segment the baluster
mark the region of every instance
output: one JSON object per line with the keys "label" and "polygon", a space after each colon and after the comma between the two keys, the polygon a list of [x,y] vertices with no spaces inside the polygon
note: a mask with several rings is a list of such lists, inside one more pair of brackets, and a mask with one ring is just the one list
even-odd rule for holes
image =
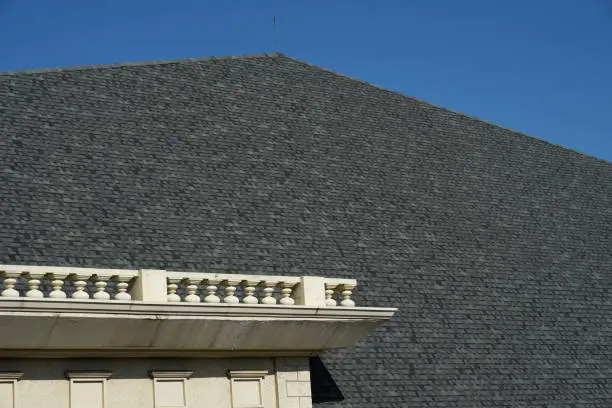
{"label": "baluster", "polygon": [[110,294],[106,291],[107,285],[107,281],[111,279],[111,275],[101,275],[99,274],[95,276],[95,281],[94,285],[96,289],[96,291],[93,296],[94,299],[99,300],[110,300]]}
{"label": "baluster", "polygon": [[252,281],[243,281],[245,286],[244,291],[245,295],[243,299],[243,303],[250,304],[255,304],[259,303],[258,299],[254,295],[256,289],[255,286],[260,282]]}
{"label": "baluster", "polygon": [[130,301],[131,299],[131,295],[127,292],[129,285],[129,283],[125,281],[125,278],[118,276],[116,278],[117,282],[116,287],[117,293],[116,293],[114,298],[115,300],[124,301]]}
{"label": "baluster", "polygon": [[343,285],[343,289],[342,293],[343,299],[340,304],[345,307],[353,307],[355,306],[355,302],[351,299],[352,291],[353,287],[349,285]]}
{"label": "baluster", "polygon": [[227,280],[229,281],[225,281],[225,293],[226,295],[223,300],[224,303],[235,304],[239,303],[239,299],[235,294],[236,290],[236,286],[241,282],[237,281],[231,281]]}
{"label": "baluster", "polygon": [[220,282],[213,280],[209,279],[207,280],[208,286],[206,287],[207,295],[204,299],[205,304],[206,303],[220,303],[221,299],[216,294],[218,287],[215,285],[219,283]]}
{"label": "baluster", "polygon": [[188,285],[186,289],[187,289],[187,296],[185,296],[185,300],[186,302],[197,303],[201,302],[201,298],[200,297],[197,293],[198,285],[199,281],[194,281],[190,280]]}
{"label": "baluster", "polygon": [[35,298],[42,298],[44,297],[43,292],[39,290],[40,284],[41,286],[41,282],[38,278],[43,277],[38,275],[39,274],[33,275],[28,273],[28,286],[30,290],[26,292],[26,297]]}
{"label": "baluster", "polygon": [[337,285],[329,284],[325,284],[326,289],[325,292],[325,305],[328,306],[337,306],[337,301],[333,298]]}
{"label": "baluster", "polygon": [[15,289],[15,286],[17,282],[17,279],[11,277],[7,277],[4,281],[4,286],[5,288],[0,295],[3,297],[18,297],[20,296],[19,292]]}
{"label": "baluster", "polygon": [[75,290],[71,297],[74,299],[89,299],[89,295],[86,291],[87,281],[90,276],[77,274],[75,277],[76,281],[74,282]]}
{"label": "baluster", "polygon": [[277,282],[273,281],[265,281],[264,284],[265,286],[263,290],[264,296],[261,300],[261,303],[266,304],[277,304],[277,300],[273,295],[275,285],[276,286]]}
{"label": "baluster", "polygon": [[177,294],[176,294],[178,287],[178,282],[173,280],[168,283],[167,288],[168,292],[167,299],[168,302],[181,302],[181,297]]}
{"label": "baluster", "polygon": [[285,305],[295,305],[295,301],[292,297],[291,299],[293,285],[285,283],[282,283],[283,287],[281,290],[281,296],[282,296],[279,302],[280,304]]}
{"label": "baluster", "polygon": [[51,285],[52,283],[52,288],[53,290],[49,293],[49,297],[51,298],[62,299],[67,297],[66,293],[62,290],[64,284],[64,280],[62,279],[58,279],[56,275],[50,274],[48,278],[52,279]]}

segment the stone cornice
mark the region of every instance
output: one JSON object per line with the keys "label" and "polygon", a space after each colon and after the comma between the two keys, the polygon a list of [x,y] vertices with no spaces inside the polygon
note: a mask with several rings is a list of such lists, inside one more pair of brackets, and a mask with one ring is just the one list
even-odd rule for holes
{"label": "stone cornice", "polygon": [[150,371],[149,374],[151,378],[160,379],[189,379],[193,375],[193,371]]}
{"label": "stone cornice", "polygon": [[21,372],[0,372],[0,382],[3,381],[19,381],[23,377],[23,373]]}
{"label": "stone cornice", "polygon": [[103,379],[107,379],[111,377],[112,372],[106,371],[69,371],[65,373],[65,374],[68,379],[75,380]]}
{"label": "stone cornice", "polygon": [[264,378],[265,376],[271,374],[269,370],[244,371],[246,370],[239,371],[233,370],[228,370],[226,374],[228,378],[232,379],[233,378]]}
{"label": "stone cornice", "polygon": [[289,308],[283,308],[275,305],[255,304],[227,304],[223,303],[215,304],[165,303],[133,301],[117,301],[109,302],[92,299],[78,300],[74,299],[70,300],[46,298],[0,298],[0,312],[18,309],[25,312],[42,313],[66,313],[117,314],[122,315],[158,317],[165,316],[174,316],[181,318],[187,316],[227,318],[232,317],[264,317],[273,318],[278,317],[299,319],[306,318],[317,319],[321,318],[346,319],[388,319],[393,316],[397,308],[361,307],[344,308],[336,307],[319,307],[294,305]]}
{"label": "stone cornice", "polygon": [[86,350],[92,355],[109,355],[121,353],[134,357],[147,355],[165,356],[218,354],[250,356],[273,355],[298,355],[311,354],[332,348],[350,347],[393,315],[395,309],[387,308],[286,306],[258,304],[204,304],[122,301],[71,300],[16,298],[1,298],[0,303],[0,326],[8,328],[0,340],[0,354],[11,356],[26,350],[35,351],[32,356],[56,353],[63,356],[77,355]]}

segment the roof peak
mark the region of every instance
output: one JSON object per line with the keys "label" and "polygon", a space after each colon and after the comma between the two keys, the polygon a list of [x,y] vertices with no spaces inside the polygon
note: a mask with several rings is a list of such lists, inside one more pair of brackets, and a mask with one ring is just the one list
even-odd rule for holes
{"label": "roof peak", "polygon": [[40,68],[20,70],[0,71],[0,76],[7,75],[22,75],[54,72],[75,71],[108,68],[115,68],[137,66],[146,66],[172,64],[188,62],[210,61],[215,60],[240,59],[263,58],[272,58],[285,57],[287,56],[279,52],[261,53],[217,56],[210,56],[182,58],[129,62],[106,63],[87,65],[81,65],[61,67],[45,68]]}
{"label": "roof peak", "polygon": [[253,59],[260,58],[282,58],[286,60],[294,61],[311,67],[318,70],[330,73],[339,77],[358,82],[398,96],[424,104],[436,109],[440,109],[446,111],[499,128],[504,129],[518,135],[565,150],[600,161],[608,165],[612,164],[610,161],[555,143],[516,130],[509,127],[503,126],[481,118],[448,108],[408,95],[400,91],[394,90],[327,68],[278,52],[263,53],[217,56],[211,56],[157,60],[134,62],[109,63],[78,66],[6,71],[0,71],[0,78],[4,77],[22,75],[42,74],[58,72],[65,72],[84,71],[100,69],[109,69],[125,67],[151,66],[171,64],[195,63],[203,61],[228,60]]}

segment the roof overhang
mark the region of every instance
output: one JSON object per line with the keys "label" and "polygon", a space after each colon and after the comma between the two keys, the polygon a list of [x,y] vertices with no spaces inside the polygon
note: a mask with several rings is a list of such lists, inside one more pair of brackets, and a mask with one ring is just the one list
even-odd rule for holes
{"label": "roof overhang", "polygon": [[106,302],[94,300],[65,301],[56,299],[0,298],[0,355],[6,357],[13,356],[48,357],[79,356],[95,357],[116,356],[147,357],[152,356],[212,356],[311,355],[329,349],[352,346],[383,322],[391,318],[396,309],[388,308],[326,308],[295,305],[289,308],[259,304],[214,304],[200,305],[120,301]]}

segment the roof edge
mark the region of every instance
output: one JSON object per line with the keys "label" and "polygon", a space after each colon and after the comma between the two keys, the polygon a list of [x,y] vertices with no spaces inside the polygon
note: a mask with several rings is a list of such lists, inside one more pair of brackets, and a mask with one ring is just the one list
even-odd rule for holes
{"label": "roof edge", "polygon": [[547,140],[534,136],[525,133],[481,118],[435,104],[385,87],[368,82],[364,80],[340,73],[331,69],[326,68],[280,53],[274,53],[278,57],[283,57],[314,68],[331,73],[338,76],[364,84],[395,95],[428,105],[434,108],[449,112],[469,119],[485,123],[491,126],[511,132],[518,136],[527,138],[530,140],[542,143],[592,159],[603,162],[608,165],[612,165],[611,161],[591,155],[563,145],[551,142]]}
{"label": "roof edge", "polygon": [[244,59],[259,58],[276,58],[281,56],[288,57],[283,54],[276,52],[271,53],[260,53],[235,55],[217,56],[179,58],[133,62],[124,62],[97,64],[47,68],[41,68],[18,70],[0,71],[0,76],[8,76],[23,75],[43,73],[71,71],[77,71],[99,69],[154,65],[162,65],[189,62],[193,62],[217,60]]}
{"label": "roof edge", "polygon": [[509,127],[503,126],[481,118],[438,105],[403,93],[399,91],[392,90],[349,75],[345,74],[278,52],[262,53],[232,55],[166,59],[164,60],[155,60],[136,62],[125,62],[76,66],[19,70],[4,71],[0,71],[0,77],[5,76],[27,75],[45,73],[72,71],[92,70],[96,69],[130,67],[135,66],[159,65],[205,61],[240,59],[263,58],[277,58],[282,57],[311,67],[315,69],[331,73],[337,76],[361,83],[398,96],[414,101],[425,104],[433,108],[453,113],[471,120],[475,120],[511,132],[516,135],[527,138],[532,141],[543,143],[559,149],[600,161],[608,165],[612,165],[612,162],[547,140],[518,131]]}

